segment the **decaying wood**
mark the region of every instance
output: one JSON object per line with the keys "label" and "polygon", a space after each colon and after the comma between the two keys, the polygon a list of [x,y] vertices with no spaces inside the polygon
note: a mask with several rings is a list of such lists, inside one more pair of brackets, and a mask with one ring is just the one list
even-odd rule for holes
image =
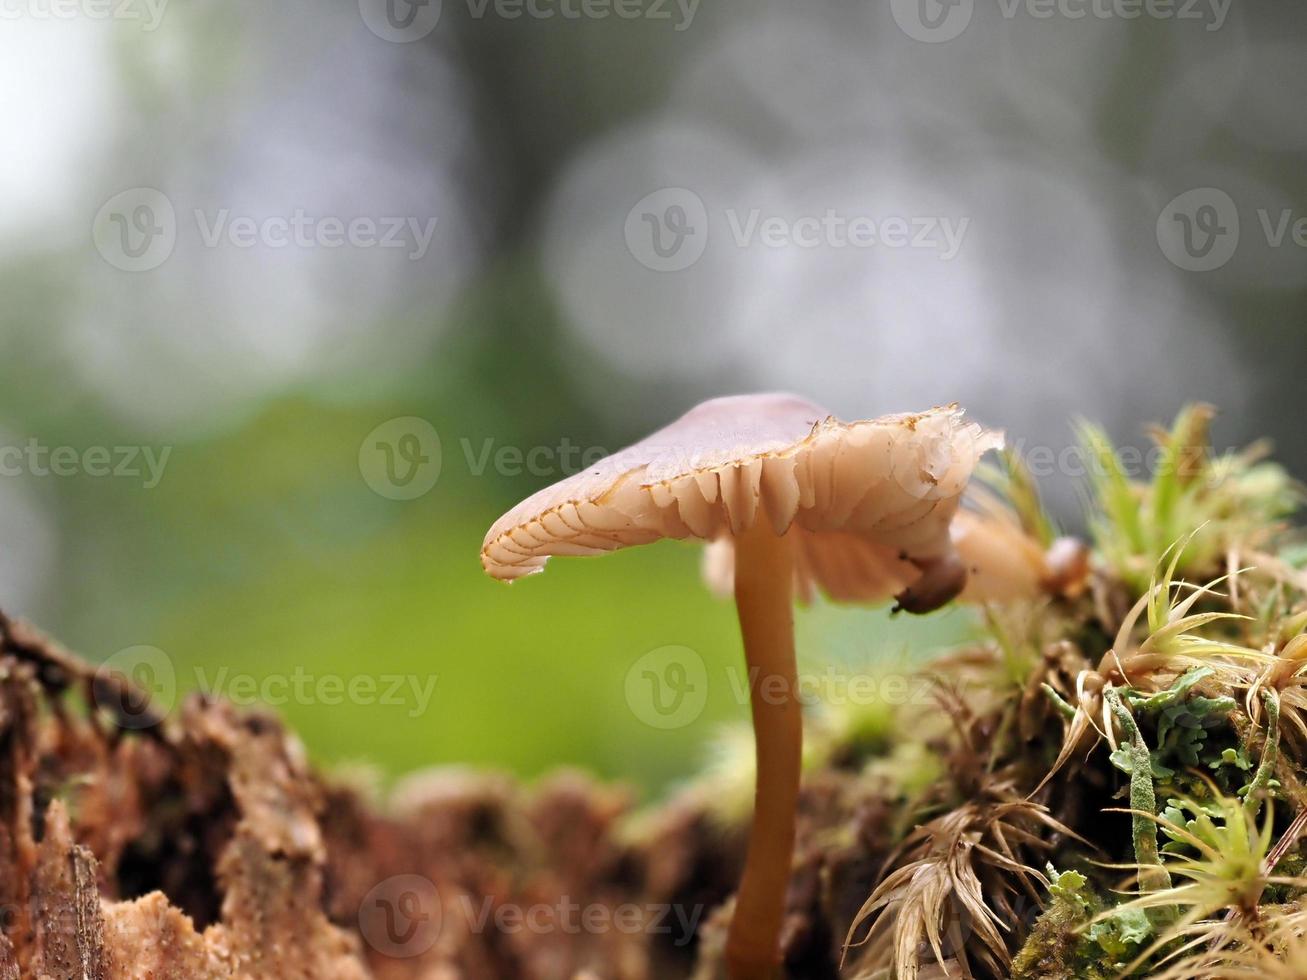
{"label": "decaying wood", "polygon": [[[634,819],[631,793],[564,771],[527,788],[502,774],[442,769],[409,778],[383,807],[368,792],[330,783],[311,770],[301,744],[272,716],[194,697],[169,714],[155,714],[120,677],[102,675],[25,624],[0,616],[0,980],[218,980],[495,980],[646,980],[718,974],[718,951],[743,853],[743,830],[722,828],[702,796],[688,793]],[[799,852],[783,939],[791,976],[835,977],[841,935],[882,862],[884,806],[851,775],[832,768],[805,787]]]}
{"label": "decaying wood", "polygon": [[[721,903],[735,870],[728,860],[715,880],[705,880],[700,859],[717,839],[688,833],[700,815],[670,816],[635,846],[615,831],[631,805],[630,794],[566,772],[527,790],[506,777],[450,771],[413,778],[386,813],[355,791],[328,784],[310,770],[301,745],[272,717],[194,698],[170,716],[152,715],[120,677],[103,675],[23,623],[0,616],[0,904],[0,979],[167,980],[222,978],[426,979],[608,977],[642,980],[689,973],[696,937],[646,928],[656,902]],[[612,926],[625,913],[632,927]]]}

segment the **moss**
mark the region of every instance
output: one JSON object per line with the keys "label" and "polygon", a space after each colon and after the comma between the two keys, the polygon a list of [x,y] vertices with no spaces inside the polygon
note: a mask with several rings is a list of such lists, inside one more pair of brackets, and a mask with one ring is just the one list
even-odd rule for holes
{"label": "moss", "polygon": [[1013,960],[1011,974],[1013,980],[1105,980],[1113,974],[1095,963],[1094,945],[1084,932],[1095,914],[1101,909],[1102,903],[1089,885],[1086,877],[1074,871],[1059,873],[1049,866],[1049,875],[1051,882],[1049,904],[1039,916],[1027,940]]}
{"label": "moss", "polygon": [[[929,667],[954,734],[929,745],[945,767],[939,784],[899,798],[887,826],[930,819],[928,826],[948,826],[996,784],[1047,807],[1072,834],[1035,827],[1033,835],[996,845],[1010,861],[1007,884],[1016,889],[1036,855],[1066,869],[1093,848],[1095,861],[1058,874],[1050,865],[1042,910],[1009,921],[1010,969],[989,963],[987,975],[1026,978],[1099,978],[1164,974],[1170,980],[1202,980],[1219,972],[1226,947],[1235,958],[1280,944],[1257,907],[1300,901],[1307,893],[1307,864],[1292,845],[1273,846],[1302,829],[1291,821],[1307,801],[1307,580],[1280,519],[1296,505],[1300,491],[1283,472],[1251,451],[1215,459],[1206,441],[1211,409],[1192,405],[1158,438],[1159,472],[1143,482],[1131,477],[1102,431],[1086,423],[1080,430],[1092,460],[1094,579],[1085,593],[985,609],[986,639],[940,656]],[[920,848],[892,859],[873,893],[880,952],[858,962],[869,977],[927,949],[944,969],[996,951],[971,936],[956,947],[930,940],[948,929],[949,893],[895,906],[908,891],[886,891],[883,883],[926,872]],[[992,484],[1027,537],[1045,547],[1055,533],[1020,462],[1007,458]],[[916,719],[906,718],[893,755],[907,757]],[[1232,563],[1259,565],[1229,578]],[[1001,898],[982,897],[992,909]]]}

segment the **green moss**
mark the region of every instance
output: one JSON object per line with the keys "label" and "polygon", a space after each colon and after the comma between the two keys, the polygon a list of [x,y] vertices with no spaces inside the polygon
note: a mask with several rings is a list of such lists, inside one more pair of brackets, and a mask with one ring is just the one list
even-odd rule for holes
{"label": "green moss", "polygon": [[1132,959],[1157,936],[1154,925],[1142,910],[1134,908],[1110,908],[1094,889],[1087,876],[1076,871],[1057,872],[1049,865],[1049,903],[1013,962],[1012,980],[1105,980],[1121,975]]}
{"label": "green moss", "polygon": [[[944,652],[925,668],[933,680],[933,704],[862,715],[828,713],[826,759],[860,771],[888,812],[877,814],[874,853],[892,851],[871,892],[841,898],[877,920],[877,939],[854,952],[860,976],[892,976],[896,956],[929,956],[964,975],[1039,980],[1083,980],[1162,975],[1169,980],[1209,980],[1236,958],[1284,946],[1268,932],[1278,909],[1307,897],[1307,861],[1294,846],[1279,847],[1307,802],[1307,649],[1298,639],[1307,627],[1307,549],[1294,553],[1282,521],[1299,492],[1283,472],[1249,452],[1214,459],[1207,441],[1208,408],[1194,405],[1159,436],[1158,472],[1142,482],[1129,473],[1103,431],[1086,424],[1080,429],[1092,461],[1094,576],[1086,591],[986,607],[983,634]],[[1007,457],[988,480],[1035,546],[1046,546],[1056,533],[1019,461]],[[997,821],[1015,804],[1047,817],[1018,833],[984,837],[978,811]],[[1047,890],[1033,923],[1013,905],[1047,861]],[[1003,934],[955,930],[958,906],[977,922],[985,911],[1010,929]],[[987,862],[984,888],[959,884],[976,864]]]}

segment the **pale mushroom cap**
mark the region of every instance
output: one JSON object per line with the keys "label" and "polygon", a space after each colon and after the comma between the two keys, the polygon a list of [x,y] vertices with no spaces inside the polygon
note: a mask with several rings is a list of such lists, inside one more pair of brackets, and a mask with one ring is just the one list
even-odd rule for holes
{"label": "pale mushroom cap", "polygon": [[1038,539],[1022,527],[1016,514],[999,499],[974,487],[968,494],[968,506],[959,510],[951,525],[951,537],[966,570],[966,585],[958,597],[963,602],[1004,604],[1053,596],[1073,598],[1086,589],[1091,568],[1088,544],[1074,537],[1060,537],[1044,547]]}
{"label": "pale mushroom cap", "polygon": [[952,538],[967,568],[967,583],[960,597],[963,601],[977,603],[1006,603],[1040,596],[1048,573],[1044,551],[1035,539],[1026,534],[1012,515],[994,509],[982,514],[964,509],[957,514],[951,529]]}
{"label": "pale mushroom cap", "polygon": [[495,578],[513,579],[542,570],[549,556],[594,554],[665,538],[697,538],[716,543],[708,568],[711,583],[720,586],[734,572],[731,538],[762,518],[795,541],[798,584],[805,594],[816,584],[835,599],[868,601],[897,594],[921,574],[914,562],[930,561],[952,553],[948,527],[979,456],[1001,444],[1001,436],[965,419],[956,406],[850,423],[838,422],[826,410],[790,394],[761,394],[720,398],[703,403],[660,431],[531,496],[499,519],[486,535],[481,554],[484,569]]}

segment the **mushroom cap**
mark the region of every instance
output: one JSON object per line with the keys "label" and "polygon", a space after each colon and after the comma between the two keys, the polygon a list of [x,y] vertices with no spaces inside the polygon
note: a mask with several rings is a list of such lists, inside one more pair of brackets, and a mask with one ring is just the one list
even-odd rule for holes
{"label": "mushroom cap", "polygon": [[974,467],[983,452],[1001,445],[1002,437],[964,419],[957,405],[845,424],[809,401],[787,394],[755,394],[707,400],[658,432],[529,497],[500,518],[487,533],[481,553],[482,566],[495,578],[510,580],[541,571],[551,555],[589,555],[666,538],[696,538],[715,543],[705,567],[711,585],[728,585],[734,566],[732,538],[761,519],[795,542],[799,594],[809,597],[815,585],[839,601],[871,601],[899,593],[922,574],[918,566],[953,554],[948,528]]}
{"label": "mushroom cap", "polygon": [[1043,583],[1048,573],[1044,551],[1037,541],[1023,530],[1014,515],[994,508],[979,512],[963,508],[957,515],[951,527],[951,535],[968,571],[966,586],[959,597],[962,601],[977,603],[1006,603],[1043,595]]}
{"label": "mushroom cap", "polygon": [[1066,536],[1055,539],[1046,547],[1032,534],[1023,528],[1016,514],[998,498],[973,488],[968,494],[968,505],[959,510],[951,525],[950,534],[967,572],[966,584],[958,597],[961,601],[979,604],[1003,604],[1052,596],[1073,598],[1085,591],[1091,569],[1089,545],[1077,538]]}

